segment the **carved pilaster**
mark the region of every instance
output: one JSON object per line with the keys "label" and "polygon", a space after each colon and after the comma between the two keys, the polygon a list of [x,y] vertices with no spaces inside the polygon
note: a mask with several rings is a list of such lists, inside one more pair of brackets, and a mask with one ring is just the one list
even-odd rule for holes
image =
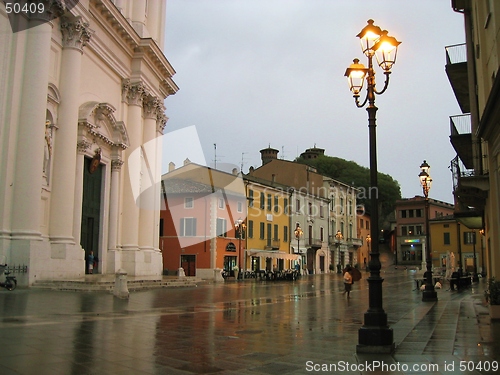
{"label": "carved pilaster", "polygon": [[111,161],[112,171],[117,171],[121,170],[121,168],[124,163],[124,161],[120,158],[116,159],[114,159]]}
{"label": "carved pilaster", "polygon": [[83,53],[83,48],[87,43],[90,39],[93,32],[89,28],[89,23],[83,21],[81,17],[77,17],[73,19],[70,19],[62,16],[60,26],[62,34],[63,48],[71,48],[76,49]]}
{"label": "carved pilaster", "polygon": [[92,143],[84,139],[84,140],[79,141],[77,144],[77,150],[79,154],[85,154],[90,148],[92,144]]}
{"label": "carved pilaster", "polygon": [[123,79],[122,82],[122,101],[126,102],[131,105],[143,106],[144,97],[148,94],[144,84],[141,82],[131,83],[130,79]]}

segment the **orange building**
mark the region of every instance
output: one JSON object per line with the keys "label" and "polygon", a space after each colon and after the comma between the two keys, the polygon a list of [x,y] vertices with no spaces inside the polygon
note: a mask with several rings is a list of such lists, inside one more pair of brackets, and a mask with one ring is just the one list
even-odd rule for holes
{"label": "orange building", "polygon": [[245,230],[239,232],[235,227],[235,223],[243,223],[246,218],[246,200],[244,183],[240,175],[228,173],[206,167],[193,163],[188,163],[182,167],[169,172],[162,176],[162,188],[164,205],[160,214],[160,248],[162,252],[164,273],[177,271],[181,266],[187,276],[196,276],[206,279],[219,279],[221,268],[231,272],[237,267],[241,270],[243,261]]}

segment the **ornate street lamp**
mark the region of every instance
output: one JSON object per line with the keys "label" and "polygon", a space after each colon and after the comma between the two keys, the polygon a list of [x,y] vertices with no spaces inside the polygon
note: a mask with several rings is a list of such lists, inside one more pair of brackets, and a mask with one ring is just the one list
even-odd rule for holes
{"label": "ornate street lamp", "polygon": [[336,240],[335,244],[337,251],[338,261],[339,259],[337,266],[337,273],[341,273],[342,272],[341,268],[340,255],[340,248],[341,242],[343,239],[343,235],[341,231],[339,230],[336,231],[335,238]]}
{"label": "ornate street lamp", "polygon": [[299,247],[300,243],[300,239],[303,235],[303,231],[300,226],[298,222],[296,225],[296,228],[294,232],[295,237],[297,240],[297,248],[296,252],[297,254],[300,253]]}
{"label": "ornate street lamp", "polygon": [[[374,219],[371,224],[371,239],[377,239],[379,234],[378,225],[378,194],[376,136],[376,113],[378,109],[375,105],[375,96],[385,93],[389,83],[390,70],[396,61],[397,49],[400,43],[394,38],[387,35],[387,31],[383,31],[377,26],[373,25],[374,20],[368,20],[368,25],[364,27],[358,35],[360,39],[362,51],[368,59],[368,68],[359,63],[359,59],[354,59],[354,63],[350,65],[345,74],[348,78],[350,91],[352,91],[356,106],[360,109],[367,104],[369,135],[370,161],[370,186],[376,193],[371,195],[370,203],[371,215]],[[370,274],[368,279],[369,287],[369,307],[364,317],[364,325],[359,329],[357,353],[391,353],[394,349],[393,330],[387,325],[387,316],[382,306],[382,284],[383,280],[380,276],[381,263],[379,257],[378,241],[372,241],[369,264]],[[384,86],[381,91],[376,90],[375,72],[373,66],[373,59],[375,55],[378,63],[382,69],[385,76]],[[361,104],[360,99],[360,92],[363,88],[365,77],[367,82],[367,90],[366,97]]]}
{"label": "ornate street lamp", "polygon": [[425,160],[420,166],[421,170],[419,177],[425,199],[425,215],[426,249],[426,271],[424,275],[425,281],[425,289],[422,296],[422,301],[427,302],[437,301],[437,293],[434,288],[432,277],[432,256],[430,238],[430,222],[429,224],[430,216],[429,199],[428,197],[432,182],[429,172],[430,171],[430,167]]}
{"label": "ornate street lamp", "polygon": [[[370,254],[371,249],[371,245],[372,239],[370,234],[368,234],[366,238],[368,254]],[[368,273],[369,269],[368,264],[364,265],[366,266],[366,270]]]}
{"label": "ornate street lamp", "polygon": [[235,229],[238,239],[238,254],[239,272],[240,270],[239,275],[242,275],[242,279],[243,277],[242,259],[241,248],[241,242],[246,226],[243,220],[241,218],[237,220],[236,220],[234,224]]}

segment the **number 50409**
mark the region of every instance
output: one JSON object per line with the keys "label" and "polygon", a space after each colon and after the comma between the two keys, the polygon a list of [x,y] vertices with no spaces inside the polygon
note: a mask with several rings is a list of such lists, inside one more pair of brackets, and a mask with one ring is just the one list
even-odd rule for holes
{"label": "number 50409", "polygon": [[477,362],[469,361],[460,361],[459,370],[463,372],[468,371],[485,371],[487,372],[492,371],[496,372],[499,368],[499,365],[497,361],[481,361]]}
{"label": "number 50409", "polygon": [[39,14],[45,12],[45,5],[41,2],[37,3],[33,2],[28,3],[26,2],[6,2],[5,4],[6,12],[9,14],[13,13],[15,14],[19,14],[23,13],[28,14]]}

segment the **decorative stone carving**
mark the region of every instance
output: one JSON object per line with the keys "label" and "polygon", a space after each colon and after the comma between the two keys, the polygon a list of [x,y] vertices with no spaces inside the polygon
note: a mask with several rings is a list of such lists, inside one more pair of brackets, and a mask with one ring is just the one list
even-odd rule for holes
{"label": "decorative stone carving", "polygon": [[77,17],[72,20],[66,17],[62,17],[60,25],[61,30],[63,39],[63,48],[73,48],[78,50],[83,53],[83,48],[87,43],[93,33],[89,28],[89,23],[83,21],[81,17]]}
{"label": "decorative stone carving", "polygon": [[147,95],[147,91],[145,85],[141,82],[131,83],[130,79],[124,79],[122,82],[122,101],[126,102],[130,105],[143,106],[143,98]]}
{"label": "decorative stone carving", "polygon": [[159,114],[158,113],[157,122],[157,131],[161,133],[163,133],[164,129],[169,118],[163,113]]}
{"label": "decorative stone carving", "polygon": [[162,106],[161,101],[156,97],[152,95],[148,95],[144,97],[143,103],[144,117],[147,119],[157,119],[157,114],[159,110],[161,110]]}
{"label": "decorative stone carving", "polygon": [[87,150],[89,150],[92,144],[92,143],[84,139],[78,142],[77,143],[77,150],[79,154],[85,154]]}
{"label": "decorative stone carving", "polygon": [[124,163],[124,161],[120,158],[116,158],[118,159],[114,159],[111,161],[112,171],[119,171]]}

